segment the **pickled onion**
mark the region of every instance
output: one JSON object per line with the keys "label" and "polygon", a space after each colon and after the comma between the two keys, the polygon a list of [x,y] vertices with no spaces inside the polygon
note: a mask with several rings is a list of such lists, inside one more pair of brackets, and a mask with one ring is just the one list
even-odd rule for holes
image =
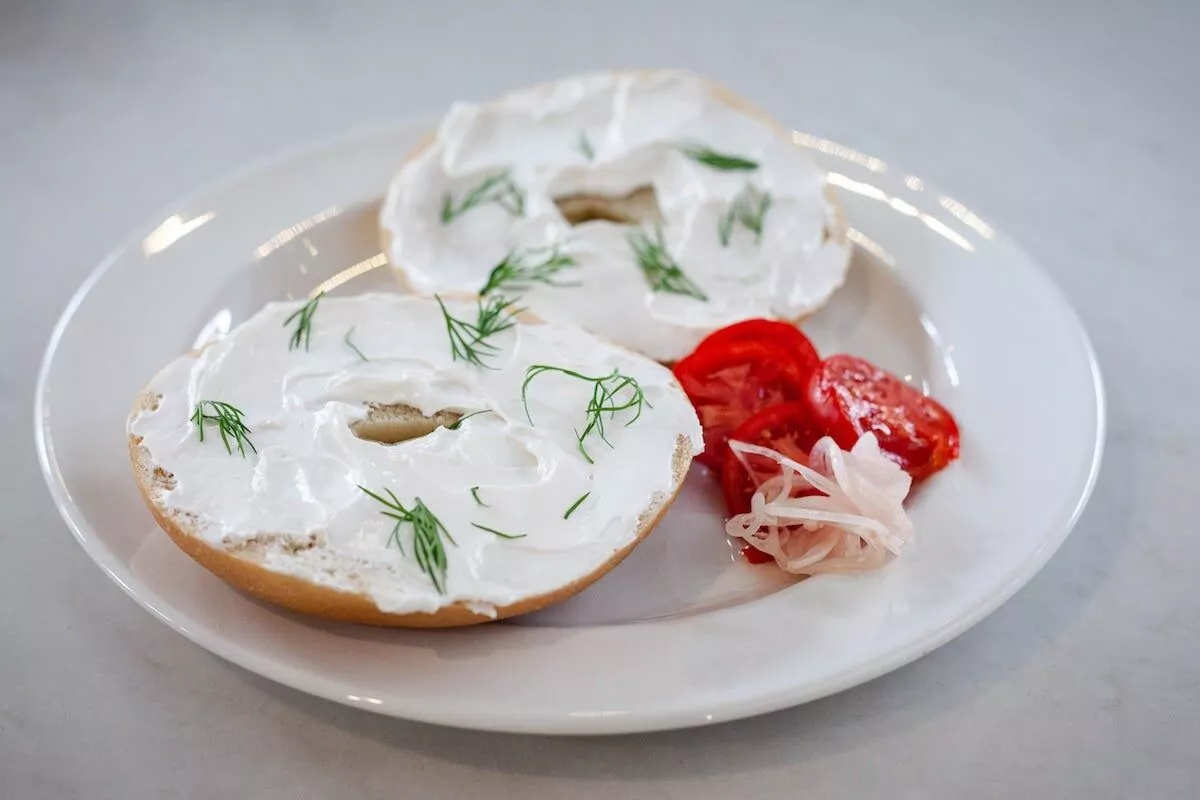
{"label": "pickled onion", "polygon": [[[725,524],[728,536],[741,538],[773,558],[778,566],[789,573],[808,575],[833,572],[849,572],[876,569],[901,550],[913,535],[913,526],[902,505],[911,487],[912,477],[882,453],[873,433],[863,433],[850,451],[844,451],[829,437],[821,438],[811,452],[808,465],[800,463],[769,448],[731,440],[728,446],[750,472],[747,455],[769,458],[780,466],[781,473],[760,483],[751,499],[751,511],[734,516]],[[822,494],[800,495],[815,489]]]}

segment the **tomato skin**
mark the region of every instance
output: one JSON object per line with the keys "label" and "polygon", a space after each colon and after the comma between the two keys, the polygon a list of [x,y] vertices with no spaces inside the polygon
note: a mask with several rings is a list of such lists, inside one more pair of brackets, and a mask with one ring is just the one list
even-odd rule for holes
{"label": "tomato skin", "polygon": [[[777,403],[767,407],[748,418],[730,434],[729,439],[770,448],[802,464],[807,465],[810,451],[824,434],[824,429],[813,416],[807,403],[802,401]],[[721,471],[721,485],[728,515],[732,516],[749,511],[751,498],[760,482],[780,473],[778,467],[774,462],[751,455],[746,459],[753,465],[758,460],[765,462],[759,475],[752,476],[738,458],[725,445],[727,451]]]}
{"label": "tomato skin", "polygon": [[835,355],[827,359],[811,375],[807,390],[807,399],[815,418],[842,449],[850,449],[863,433],[871,432],[876,435],[881,449],[916,479],[928,477],[959,457],[960,438],[957,424],[950,412],[937,402],[890,373],[861,358],[847,355]]}
{"label": "tomato skin", "polygon": [[696,348],[694,352],[699,352],[712,348],[722,348],[738,342],[758,342],[780,346],[790,351],[792,356],[813,369],[819,364],[820,358],[815,348],[805,334],[791,323],[761,318],[755,318],[742,321],[717,330],[708,335]]}
{"label": "tomato skin", "polygon": [[820,362],[809,363],[806,354],[796,358],[790,349],[777,344],[757,341],[733,341],[709,348],[699,349],[675,364],[672,370],[696,410],[704,431],[705,452],[696,459],[713,470],[719,470],[724,458],[728,436],[732,430],[760,409],[778,402],[801,400],[805,395],[811,373]]}

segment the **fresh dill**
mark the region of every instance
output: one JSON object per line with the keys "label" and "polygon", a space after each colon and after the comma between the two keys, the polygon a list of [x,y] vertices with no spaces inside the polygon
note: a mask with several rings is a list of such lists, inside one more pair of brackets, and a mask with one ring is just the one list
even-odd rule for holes
{"label": "fresh dill", "polygon": [[493,335],[512,328],[515,324],[515,316],[523,310],[514,307],[516,301],[497,296],[478,303],[477,316],[474,328],[479,343]]}
{"label": "fresh dill", "polygon": [[443,314],[450,343],[453,360],[462,360],[479,367],[488,368],[483,359],[493,356],[498,348],[487,339],[514,326],[514,317],[521,310],[514,307],[515,301],[498,296],[477,301],[476,320],[472,323],[452,316],[440,297],[435,295]]}
{"label": "fresh dill", "polygon": [[[189,418],[197,426],[198,440],[204,442],[204,427],[206,423],[216,424],[222,441],[228,453],[232,455],[234,443],[242,458],[246,455],[245,450],[247,446],[256,453],[256,449],[250,438],[251,430],[243,423],[244,412],[232,405],[218,401],[201,401],[196,405],[193,415]],[[209,413],[205,413],[205,407],[209,408]]]}
{"label": "fresh dill", "polygon": [[727,212],[720,217],[718,221],[718,239],[723,247],[728,247],[732,235],[733,227],[737,217],[735,204],[731,204]]}
{"label": "fresh dill", "polygon": [[478,529],[488,532],[505,539],[517,539],[524,538],[527,534],[510,534],[475,523],[471,523],[472,526]]}
{"label": "fresh dill", "polygon": [[761,242],[765,216],[772,202],[771,195],[758,189],[751,184],[747,184],[741,192],[734,197],[727,211],[720,219],[718,225],[718,236],[722,246],[728,247],[735,223],[739,222],[756,236],[756,242]]}
{"label": "fresh dill", "polygon": [[548,253],[544,251],[511,251],[490,272],[486,282],[479,293],[482,297],[500,290],[525,290],[533,283],[540,283],[554,287],[565,287],[574,286],[578,284],[560,282],[556,279],[562,271],[579,266],[572,256],[562,254],[556,244]]}
{"label": "fresh dill", "polygon": [[347,331],[343,338],[346,345],[355,352],[362,361],[366,362],[369,360],[357,346],[352,342],[351,337],[356,327],[357,326],[352,326]]}
{"label": "fresh dill", "polygon": [[477,415],[487,413],[490,409],[481,409],[462,416],[461,416],[453,422],[445,426],[449,430],[458,430],[464,421]]}
{"label": "fresh dill", "polygon": [[589,161],[593,161],[595,157],[595,151],[586,133],[580,131],[577,147],[580,153]]}
{"label": "fresh dill", "polygon": [[563,520],[567,520],[579,507],[590,496],[591,492],[589,491],[580,496],[566,511],[563,516]]}
{"label": "fresh dill", "polygon": [[668,250],[663,237],[662,228],[657,227],[653,240],[646,231],[636,231],[627,237],[644,277],[654,292],[677,294],[691,297],[703,301],[708,301],[707,295],[683,271]]}
{"label": "fresh dill", "polygon": [[527,391],[533,380],[544,373],[557,373],[591,383],[594,389],[586,407],[586,423],[583,429],[575,429],[579,453],[590,463],[595,462],[586,448],[586,439],[595,431],[606,444],[612,447],[605,430],[605,414],[611,421],[619,412],[633,410],[633,415],[623,424],[627,427],[639,418],[645,406],[650,406],[637,380],[614,369],[612,373],[599,377],[591,377],[566,368],[541,364],[531,366],[527,369],[521,393],[527,419],[533,424],[527,401]]}
{"label": "fresh dill", "polygon": [[752,171],[758,169],[759,165],[756,161],[734,155],[722,153],[701,145],[687,145],[679,148],[684,155],[699,163],[716,170],[727,171]]}
{"label": "fresh dill", "polygon": [[459,216],[480,205],[491,203],[499,205],[514,216],[522,216],[524,212],[524,193],[513,181],[508,169],[486,177],[455,202],[450,193],[444,194],[441,212],[441,224],[448,224]]}
{"label": "fresh dill", "polygon": [[484,503],[479,496],[479,486],[474,486],[470,488],[470,493],[476,504],[482,507],[488,507],[488,504]]}
{"label": "fresh dill", "polygon": [[458,545],[442,523],[419,498],[415,498],[412,508],[406,508],[390,489],[385,489],[386,498],[360,485],[359,489],[385,507],[380,514],[396,521],[387,543],[390,547],[394,543],[403,555],[407,555],[400,537],[402,524],[410,524],[413,530],[412,543],[414,557],[419,567],[430,579],[439,594],[445,594],[447,561],[443,538],[456,546]]}
{"label": "fresh dill", "polygon": [[290,325],[296,319],[296,328],[293,332],[289,342],[289,350],[295,349],[303,345],[305,350],[309,350],[312,328],[312,318],[324,293],[321,292],[308,301],[299,309],[287,318],[283,324],[284,328]]}

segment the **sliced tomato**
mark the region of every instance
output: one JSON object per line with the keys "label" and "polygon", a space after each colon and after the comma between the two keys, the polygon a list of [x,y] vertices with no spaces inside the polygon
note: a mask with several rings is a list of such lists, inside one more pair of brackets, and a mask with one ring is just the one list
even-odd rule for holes
{"label": "sliced tomato", "polygon": [[[753,415],[732,431],[729,439],[766,447],[807,466],[810,450],[824,434],[824,430],[813,416],[806,402],[796,401],[771,405]],[[726,454],[721,473],[721,484],[727,511],[730,516],[747,512],[750,508],[750,498],[761,483],[779,474],[779,468],[775,461],[750,454],[745,457],[750,470],[731,452]]]}
{"label": "sliced tomato", "polygon": [[792,324],[774,320],[755,318],[732,324],[711,333],[697,346],[696,352],[712,348],[724,347],[737,342],[760,342],[777,345],[792,351],[793,357],[798,359],[814,368],[820,361],[817,351],[805,334]]}
{"label": "sliced tomato", "polygon": [[774,557],[756,548],[749,544],[747,544],[741,548],[741,555],[747,559],[751,564],[762,564],[774,562]]}
{"label": "sliced tomato", "polygon": [[673,371],[696,410],[704,431],[705,451],[698,460],[715,470],[720,469],[729,433],[749,417],[766,406],[785,401],[803,399],[810,376],[819,363],[803,355],[798,356],[789,348],[777,344],[753,341],[736,341],[696,351],[675,364]]}
{"label": "sliced tomato", "polygon": [[917,479],[933,474],[958,457],[960,446],[958,427],[952,415],[940,404],[898,378],[864,359],[847,355],[835,355],[825,360],[812,375],[808,388],[808,399],[816,419],[843,449],[851,448],[860,435],[869,431],[876,435],[881,449],[892,456],[900,466]]}

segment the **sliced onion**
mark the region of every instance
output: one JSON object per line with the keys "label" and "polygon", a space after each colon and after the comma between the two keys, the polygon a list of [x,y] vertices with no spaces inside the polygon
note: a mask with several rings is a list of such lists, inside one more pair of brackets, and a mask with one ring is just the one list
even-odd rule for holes
{"label": "sliced onion", "polygon": [[[728,443],[733,453],[749,471],[748,454],[770,459],[780,466],[781,474],[764,481],[751,496],[751,511],[732,517],[726,524],[727,535],[743,539],[773,557],[779,567],[790,573],[811,575],[823,572],[847,572],[874,569],[885,564],[891,555],[897,555],[913,535],[913,526],[902,505],[911,487],[911,477],[881,453],[873,433],[863,434],[850,451],[842,451],[829,436],[822,439],[813,447],[809,464],[802,464],[769,448],[732,440]],[[821,495],[803,494],[810,489],[816,489]]]}

